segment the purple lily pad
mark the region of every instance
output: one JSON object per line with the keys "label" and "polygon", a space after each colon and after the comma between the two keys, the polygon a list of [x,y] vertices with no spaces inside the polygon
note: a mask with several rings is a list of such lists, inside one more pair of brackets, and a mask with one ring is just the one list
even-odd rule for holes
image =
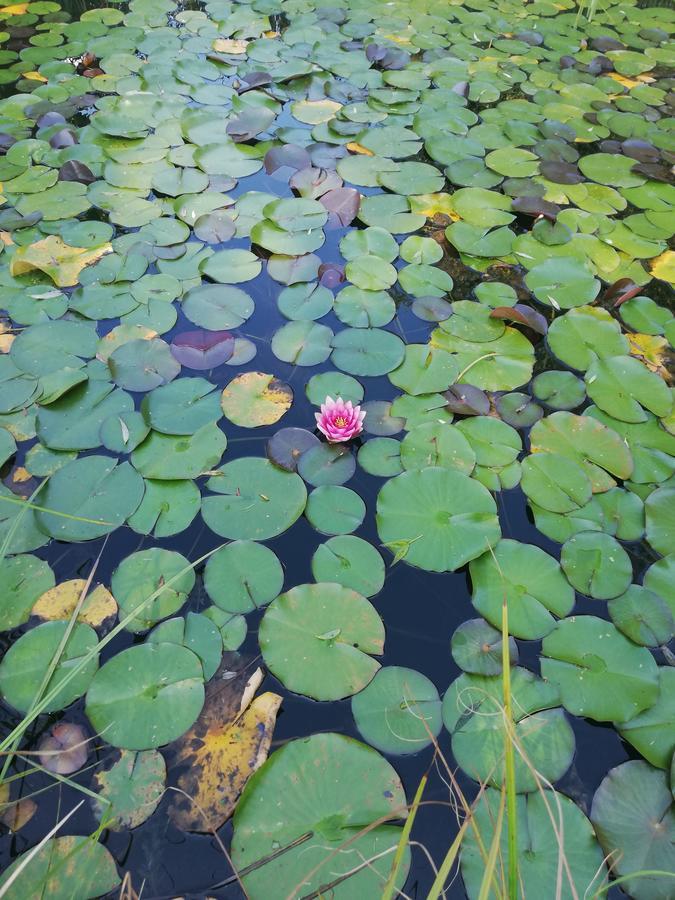
{"label": "purple lily pad", "polygon": [[343,187],[324,194],[319,201],[329,212],[329,217],[326,225],[329,229],[349,226],[358,213],[361,197],[360,192],[353,188]]}
{"label": "purple lily pad", "polygon": [[69,160],[60,167],[58,175],[59,181],[77,182],[87,185],[97,181],[96,177],[90,169],[84,164],[76,160]]}
{"label": "purple lily pad", "polygon": [[302,147],[292,144],[286,144],[282,146],[274,147],[267,152],[264,158],[265,171],[270,175],[279,180],[288,181],[293,173],[311,166],[312,162],[309,153]]}
{"label": "purple lily pad", "polygon": [[311,199],[318,199],[325,194],[342,187],[343,181],[335,171],[312,167],[310,167],[295,172],[289,182],[291,188],[304,198]]}
{"label": "purple lily pad", "polygon": [[547,333],[548,323],[544,316],[530,307],[524,304],[516,304],[512,307],[504,306],[494,308],[490,313],[490,317],[518,323],[523,325],[542,335]]}
{"label": "purple lily pad", "polygon": [[296,472],[299,458],[307,450],[320,443],[319,438],[314,433],[302,428],[286,427],[276,432],[267,444],[267,455],[271,462],[287,471]]}
{"label": "purple lily pad", "polygon": [[453,413],[463,415],[485,416],[490,412],[490,402],[488,396],[481,389],[469,384],[453,384],[444,394],[446,401],[446,408]]}
{"label": "purple lily pad", "polygon": [[53,726],[49,734],[40,742],[39,749],[41,766],[50,771],[62,775],[68,775],[80,769],[86,762],[88,756],[87,741],[87,734],[81,726],[64,721]]}
{"label": "purple lily pad", "polygon": [[200,329],[185,332],[175,336],[170,347],[172,355],[182,365],[195,370],[207,370],[227,362],[233,355],[235,348],[235,337],[228,331],[208,331]]}
{"label": "purple lily pad", "polygon": [[345,276],[344,267],[335,263],[324,263],[319,268],[318,272],[320,284],[326,288],[333,289],[345,281]]}

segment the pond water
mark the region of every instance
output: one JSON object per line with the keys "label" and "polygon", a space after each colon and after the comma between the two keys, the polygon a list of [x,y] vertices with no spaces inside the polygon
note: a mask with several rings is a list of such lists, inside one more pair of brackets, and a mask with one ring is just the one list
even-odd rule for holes
{"label": "pond water", "polygon": [[[667,900],[675,890],[673,592],[675,431],[669,371],[675,338],[673,224],[673,10],[609,2],[580,12],[572,3],[400,3],[134,1],[114,5],[41,0],[0,8],[0,156],[1,206],[0,505],[0,738],[6,763],[0,784],[1,864],[9,898],[119,896],[150,898],[382,897],[405,815],[426,772],[429,777],[395,881],[401,897],[427,897],[441,863],[474,802],[483,847],[470,829],[444,888],[446,898],[478,897],[498,817],[506,754],[516,752],[518,897],[616,897],[603,858],[633,898]],[[345,444],[329,444],[314,427],[319,404],[338,395],[365,405],[364,429]],[[510,631],[513,738],[504,726],[501,628]],[[506,816],[491,897],[509,897]],[[260,666],[255,701],[238,717],[244,684]],[[19,872],[27,856],[68,813],[56,836]],[[98,600],[79,608],[90,579]]]}

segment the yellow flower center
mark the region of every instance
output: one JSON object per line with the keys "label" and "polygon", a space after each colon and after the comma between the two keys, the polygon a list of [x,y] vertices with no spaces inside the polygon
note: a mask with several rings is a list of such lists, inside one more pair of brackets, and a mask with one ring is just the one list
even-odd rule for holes
{"label": "yellow flower center", "polygon": [[345,427],[347,424],[347,419],[343,416],[339,416],[335,418],[334,423],[337,427]]}

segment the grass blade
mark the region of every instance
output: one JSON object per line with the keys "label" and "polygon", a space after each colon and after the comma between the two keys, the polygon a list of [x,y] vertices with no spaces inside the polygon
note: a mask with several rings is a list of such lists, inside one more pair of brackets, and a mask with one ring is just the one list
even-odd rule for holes
{"label": "grass blade", "polygon": [[404,852],[409,840],[413,824],[425,789],[428,781],[428,775],[426,772],[422,777],[419,784],[407,818],[405,822],[393,861],[391,870],[384,888],[382,895],[381,900],[391,900],[394,893],[394,887],[399,870],[403,860]]}

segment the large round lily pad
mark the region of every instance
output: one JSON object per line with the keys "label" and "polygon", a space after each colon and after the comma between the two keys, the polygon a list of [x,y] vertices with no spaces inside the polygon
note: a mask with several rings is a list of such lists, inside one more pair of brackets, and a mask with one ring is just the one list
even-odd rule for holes
{"label": "large round lily pad", "polygon": [[283,585],[284,575],[282,567],[276,554],[266,546],[247,540],[239,540],[228,544],[209,557],[204,572],[204,586],[211,600],[220,608],[233,613],[246,613],[270,603],[280,592]]}
{"label": "large round lily pad", "polygon": [[516,637],[528,640],[541,638],[555,627],[556,617],[562,618],[570,613],[574,604],[574,590],[567,582],[556,560],[538,547],[512,540],[501,540],[492,551],[484,554],[470,563],[470,571],[473,590],[472,599],[475,609],[497,628],[501,628],[503,602],[507,603],[509,632]]}
{"label": "large round lily pad", "polygon": [[[6,702],[24,714],[37,699],[38,692],[68,631],[68,623],[64,621],[53,621],[42,624],[25,633],[9,648],[0,664],[0,694]],[[92,627],[78,622],[68,636],[58,662],[45,687],[43,697],[57,691],[45,708],[46,713],[62,709],[69,705],[86,691],[98,667],[98,654],[93,652],[97,644],[97,637]],[[59,691],[59,686],[66,678],[70,678]],[[78,669],[77,674],[70,676],[73,669]]]}
{"label": "large round lily pad", "polygon": [[[579,807],[565,795],[547,789],[524,796],[518,796],[516,802],[516,828],[519,842],[518,875],[520,889],[526,897],[546,897],[560,875],[560,860],[564,853],[565,866],[561,876],[561,896],[582,896],[601,887],[606,876],[602,850],[598,844],[591,824]],[[480,896],[485,870],[485,863],[478,844],[475,831],[470,827],[462,844],[461,855],[461,872],[469,899],[474,900]],[[500,792],[488,788],[475,809],[475,820],[484,848],[491,846],[499,814]],[[508,833],[506,816],[503,816],[500,834],[500,855],[505,861],[508,857]],[[570,881],[574,887],[574,895],[571,891]]]}
{"label": "large round lily pad", "polygon": [[[453,755],[462,769],[475,780],[501,786],[504,780],[504,742],[506,729],[502,681],[499,676],[491,677],[464,673],[451,684],[443,699],[443,722],[452,736]],[[523,755],[515,753],[516,789],[519,793],[537,790],[537,781],[523,758],[549,781],[554,782],[566,772],[572,762],[575,746],[574,734],[560,705],[558,689],[525,669],[517,667],[511,672],[511,686],[514,727]]]}
{"label": "large round lily pad", "polygon": [[114,746],[131,750],[143,750],[155,748],[176,739],[193,724],[200,712],[204,701],[203,669],[199,658],[189,649],[170,643],[149,643],[127,648],[110,659],[98,672],[86,695],[86,712],[96,732],[105,736],[105,740]]}
{"label": "large round lily pad", "polygon": [[[25,900],[29,897],[48,897],[52,900],[71,900],[74,894],[82,900],[91,900],[115,889],[121,883],[115,862],[108,849],[88,836],[66,836],[49,839],[34,853],[30,850],[18,856],[5,871],[0,881],[0,889],[7,900]],[[21,872],[8,888],[7,883],[19,867]]]}
{"label": "large round lily pad", "polygon": [[183,605],[195,582],[194,572],[186,558],[180,553],[157,547],[152,547],[131,554],[122,561],[112,575],[111,588],[121,610],[121,618],[136,613],[126,626],[128,630],[137,632],[146,630],[162,619],[178,611]]}
{"label": "large round lily pad", "polygon": [[377,501],[377,522],[380,539],[394,552],[403,554],[402,558],[412,565],[435,572],[453,571],[494,546],[502,535],[494,501],[488,490],[474,480],[460,472],[438,468],[428,468],[404,473],[386,483],[379,493]]}
{"label": "large round lily pad", "polygon": [[381,655],[384,647],[384,626],[373,606],[361,594],[337,584],[322,583],[298,586],[281,595],[268,607],[260,625],[259,634],[260,647],[267,667],[290,690],[321,700],[335,700],[354,694],[369,683],[380,666],[369,654]]}
{"label": "large round lily pad", "polygon": [[67,463],[53,475],[40,495],[40,505],[44,508],[35,515],[40,528],[47,534],[63,541],[76,541],[91,540],[108,533],[121,525],[138,507],[143,495],[143,480],[128,462],[117,464],[117,460],[102,456],[90,456]]}
{"label": "large round lily pad", "polygon": [[[332,891],[335,899],[378,896],[391,868],[393,849],[398,845],[401,829],[386,822],[406,816],[406,798],[399,778],[392,766],[373,749],[346,736],[333,733],[322,733],[290,742],[275,752],[248,782],[235,812],[232,854],[234,864],[240,871],[250,866],[252,871],[242,877],[250,900],[291,893],[300,882],[304,893],[311,893],[339,878],[339,883]],[[402,888],[409,866],[409,855],[406,850],[396,885]],[[289,785],[302,782],[303,791],[289,791]],[[363,828],[379,820],[384,822],[361,834]],[[272,857],[263,866],[252,866],[255,862]],[[361,864],[363,859],[373,860],[367,867]]]}
{"label": "large round lily pad", "polygon": [[440,731],[442,726],[441,703],[436,687],[425,675],[412,669],[396,666],[389,666],[379,670],[369,685],[352,698],[352,711],[358,730],[369,744],[384,752],[402,755],[414,754],[425,748]]}
{"label": "large round lily pad", "polygon": [[646,648],[634,645],[610,623],[593,616],[580,616],[562,620],[543,640],[541,666],[542,675],[551,683],[559,687],[563,705],[573,714],[601,721],[626,722],[655,703],[659,694],[658,671],[654,658]]}
{"label": "large round lily pad", "polygon": [[213,494],[204,498],[202,502],[202,514],[205,522],[215,533],[234,540],[241,539],[265,540],[281,533],[291,526],[303,512],[307,497],[306,489],[302,480],[297,474],[279,469],[266,459],[245,456],[221,467],[217,474],[209,479],[206,486]]}
{"label": "large round lily pad", "polygon": [[592,531],[576,534],[565,543],[561,552],[561,565],[568,580],[579,592],[596,599],[611,599],[620,595],[626,590],[631,582],[633,574],[632,566],[629,556],[616,539],[610,535]]}
{"label": "large round lily pad", "polygon": [[641,900],[668,900],[672,895],[675,879],[669,876],[643,875],[644,871],[675,873],[675,806],[666,773],[654,768],[643,760],[631,760],[610,770],[595,793],[590,815],[603,851],[614,860],[613,870],[618,877],[634,876],[623,882],[623,886],[630,895]]}

